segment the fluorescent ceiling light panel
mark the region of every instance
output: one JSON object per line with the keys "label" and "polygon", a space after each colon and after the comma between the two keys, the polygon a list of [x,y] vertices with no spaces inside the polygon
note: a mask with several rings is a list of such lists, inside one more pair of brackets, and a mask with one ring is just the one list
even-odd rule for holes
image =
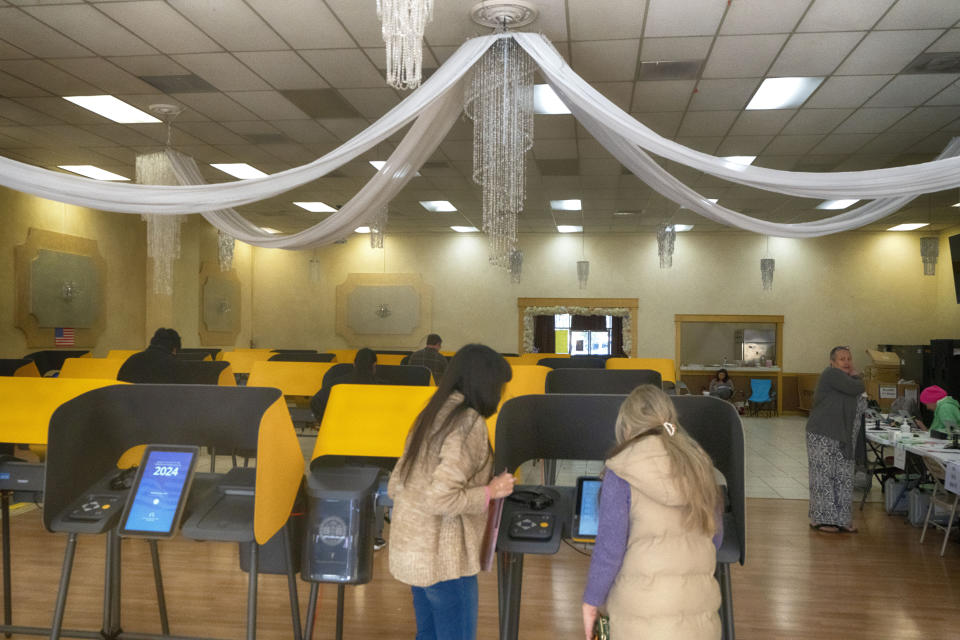
{"label": "fluorescent ceiling light panel", "polygon": [[129,181],[129,178],[107,171],[92,165],[59,165],[59,168],[93,179],[107,181]]}
{"label": "fluorescent ceiling light panel", "polygon": [[[372,160],[368,162],[378,171],[380,171],[387,161],[381,160]],[[418,171],[413,175],[416,177],[421,177],[421,173]]]}
{"label": "fluorescent ceiling light panel", "polygon": [[706,200],[714,204],[717,204],[719,199],[717,198],[707,198]]}
{"label": "fluorescent ceiling light panel", "polygon": [[457,225],[449,227],[454,231],[460,233],[472,233],[479,232],[479,229],[473,226],[455,226]]}
{"label": "fluorescent ceiling light panel", "polygon": [[268,233],[273,234],[278,234],[283,233],[279,230],[271,227],[260,227],[260,229]]}
{"label": "fluorescent ceiling light panel", "polygon": [[161,120],[129,104],[110,95],[95,95],[93,96],[65,96],[64,99],[115,122],[120,123],[160,123]]}
{"label": "fluorescent ceiling light panel", "polygon": [[322,202],[294,202],[293,204],[310,212],[317,213],[335,212],[338,210]]}
{"label": "fluorescent ceiling light panel", "polygon": [[795,108],[801,106],[823,81],[825,77],[786,77],[782,78],[769,78],[765,79],[746,107],[747,110],[763,110]]}
{"label": "fluorescent ceiling light panel", "polygon": [[888,229],[888,231],[910,231],[918,229],[923,227],[928,226],[929,223],[905,223],[894,226]]}
{"label": "fluorescent ceiling light panel", "polygon": [[958,203],[951,205],[951,207],[960,208],[960,202],[958,202]]}
{"label": "fluorescent ceiling light panel", "polygon": [[827,200],[816,206],[817,209],[826,210],[840,210],[845,209],[858,202],[858,199],[840,199],[836,200]]}
{"label": "fluorescent ceiling light panel", "polygon": [[357,227],[355,230],[356,233],[365,234],[369,234],[371,231],[369,226],[360,226],[362,227]]}
{"label": "fluorescent ceiling light panel", "polygon": [[736,164],[749,165],[753,163],[757,156],[727,156],[722,159],[732,162]]}
{"label": "fluorescent ceiling light panel", "polygon": [[675,232],[685,232],[691,230],[693,227],[693,225],[683,224],[675,224],[673,225]]}
{"label": "fluorescent ceiling light panel", "polygon": [[452,212],[457,211],[456,207],[449,201],[420,201],[420,204],[427,210],[433,212]]}
{"label": "fluorescent ceiling light panel", "polygon": [[583,227],[578,225],[557,225],[557,231],[560,233],[578,233],[583,231]]}
{"label": "fluorescent ceiling light panel", "polygon": [[550,200],[551,209],[561,211],[580,211],[582,207],[580,199],[573,199],[569,200]]}
{"label": "fluorescent ceiling light panel", "polygon": [[228,174],[240,179],[248,179],[261,177],[265,177],[267,174],[245,163],[221,163],[209,165]]}
{"label": "fluorescent ceiling light panel", "polygon": [[571,112],[548,84],[539,84],[534,86],[534,114],[570,114]]}

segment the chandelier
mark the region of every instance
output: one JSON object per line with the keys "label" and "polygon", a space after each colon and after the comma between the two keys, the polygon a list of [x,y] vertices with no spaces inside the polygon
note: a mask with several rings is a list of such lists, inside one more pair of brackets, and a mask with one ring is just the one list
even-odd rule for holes
{"label": "chandelier", "polygon": [[385,205],[378,210],[373,219],[369,222],[370,234],[370,245],[372,249],[383,249],[385,228],[387,223],[388,211],[387,206]]}
{"label": "chandelier", "polygon": [[924,270],[924,275],[934,275],[939,254],[939,238],[935,237],[924,237],[920,239],[921,241],[921,254]]}
{"label": "chandelier", "polygon": [[433,7],[433,0],[377,0],[377,14],[382,22],[382,34],[386,47],[386,80],[389,85],[398,89],[415,89],[420,85],[422,73],[422,42],[426,23],[432,19]]}
{"label": "chandelier", "polygon": [[672,260],[675,248],[676,232],[674,225],[665,223],[658,226],[657,237],[659,264],[661,269],[672,267]]}

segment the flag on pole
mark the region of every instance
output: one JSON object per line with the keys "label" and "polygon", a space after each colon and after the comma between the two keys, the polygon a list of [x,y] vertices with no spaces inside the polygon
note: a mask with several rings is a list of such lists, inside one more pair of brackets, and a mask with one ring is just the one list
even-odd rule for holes
{"label": "flag on pole", "polygon": [[75,346],[75,328],[54,328],[54,342],[55,346]]}

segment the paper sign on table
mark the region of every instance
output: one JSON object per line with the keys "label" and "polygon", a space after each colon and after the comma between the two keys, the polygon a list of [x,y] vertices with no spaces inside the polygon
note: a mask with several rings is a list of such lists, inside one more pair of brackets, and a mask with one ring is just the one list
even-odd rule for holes
{"label": "paper sign on table", "polygon": [[947,490],[956,494],[960,494],[960,462],[948,462],[945,466],[946,472],[944,486]]}
{"label": "paper sign on table", "polygon": [[906,451],[905,446],[901,443],[896,443],[894,451],[894,466],[900,469],[906,469]]}

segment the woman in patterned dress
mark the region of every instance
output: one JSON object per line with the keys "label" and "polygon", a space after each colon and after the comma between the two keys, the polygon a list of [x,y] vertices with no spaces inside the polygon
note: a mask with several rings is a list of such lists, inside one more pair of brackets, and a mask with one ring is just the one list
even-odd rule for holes
{"label": "woman in patterned dress", "polygon": [[854,366],[849,347],[839,346],[830,351],[830,365],[820,375],[806,428],[807,447],[809,468],[809,515],[811,527],[820,531],[832,533],[844,532],[853,533],[857,531],[852,522],[852,498],[854,479],[855,456],[860,416],[866,406],[865,386]]}

